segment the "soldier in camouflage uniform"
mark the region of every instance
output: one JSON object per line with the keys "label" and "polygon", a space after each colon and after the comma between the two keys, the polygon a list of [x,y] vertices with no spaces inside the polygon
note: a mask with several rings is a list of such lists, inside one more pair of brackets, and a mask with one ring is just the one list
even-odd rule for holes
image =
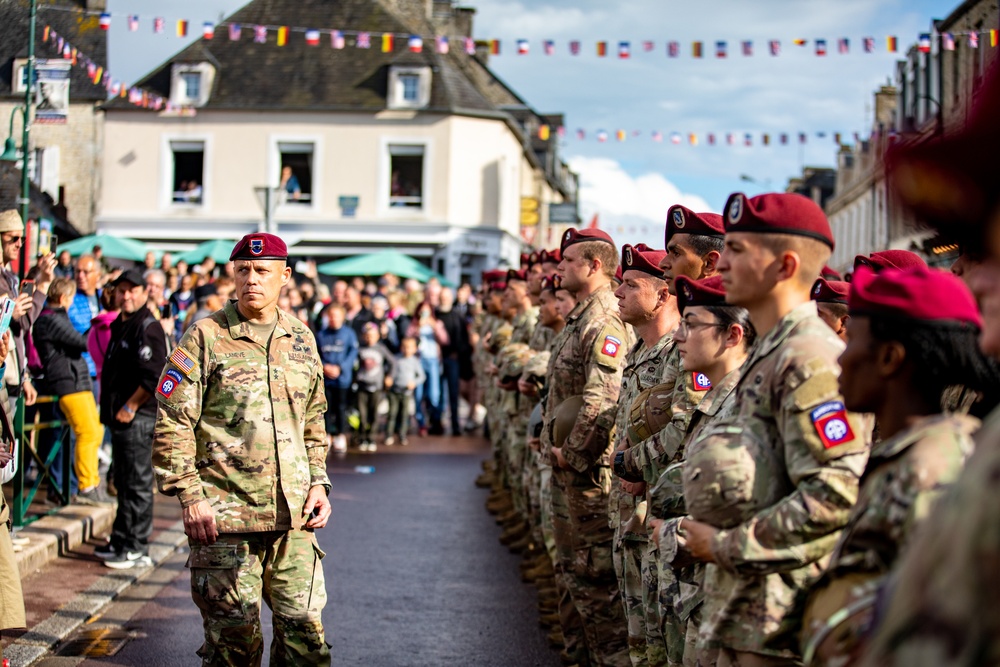
{"label": "soldier in camouflage uniform", "polygon": [[736,393],[738,413],[713,425],[719,454],[726,463],[702,468],[703,485],[717,484],[723,491],[696,508],[686,507],[692,518],[680,521],[681,544],[694,558],[706,562],[704,610],[698,649],[718,652],[719,666],[794,665],[799,655],[795,632],[800,618],[793,611],[794,598],[817,579],[823,559],[829,555],[857,497],[858,480],[867,459],[869,428],[861,417],[846,410],[837,388],[837,358],[844,346],[818,316],[808,292],[831,252],[834,240],[826,216],[812,200],[797,194],[769,194],[750,199],[736,192],[725,207],[726,247],[719,264],[728,303],[746,307],[760,340],[743,367]]}
{"label": "soldier in camouflage uniform", "polygon": [[235,262],[237,301],[190,327],[169,359],[158,386],[159,413],[154,435],[154,468],[161,493],[180,497],[185,530],[189,538],[192,594],[204,620],[205,642],[198,652],[204,665],[259,666],[264,649],[259,616],[262,595],[273,612],[274,638],[270,653],[271,665],[329,665],[331,659],[320,616],[327,598],[319,547],[313,531],[326,525],[330,510],[323,417],[326,405],[321,362],[310,329],[275,306],[281,287],[290,280],[286,245],[271,234],[249,234],[236,245],[230,259]]}
{"label": "soldier in camouflage uniform", "polygon": [[[558,271],[564,288],[576,294],[578,303],[554,343],[549,368],[549,389],[543,408],[543,451],[550,452],[553,463],[552,502],[558,560],[557,577],[573,606],[561,605],[562,628],[566,639],[567,658],[599,665],[629,665],[624,618],[612,562],[613,534],[606,519],[610,479],[611,434],[621,382],[621,367],[633,337],[621,320],[610,284],[618,264],[618,253],[610,237],[599,230],[570,230],[563,237],[561,262]],[[557,407],[574,395],[583,397],[583,409],[563,448],[552,447],[552,424]],[[586,647],[574,643],[574,610],[582,620]]]}
{"label": "soldier in camouflage uniform", "polygon": [[916,268],[900,271],[886,271],[878,275],[859,267],[851,284],[847,347],[840,359],[842,370],[840,383],[848,409],[873,413],[881,426],[882,441],[874,445],[852,515],[840,538],[824,576],[810,593],[804,621],[803,652],[807,664],[837,666],[856,658],[871,620],[876,591],[929,513],[931,507],[959,475],[973,446],[971,435],[980,425],[976,418],[941,414],[941,395],[946,387],[960,381],[976,385],[994,380],[977,375],[977,369],[988,369],[975,347],[982,320],[973,297],[960,279],[936,269]]}
{"label": "soldier in camouflage uniform", "polygon": [[[622,283],[615,292],[622,321],[634,327],[639,340],[627,355],[617,410],[614,434],[617,452],[629,447],[629,421],[635,400],[640,393],[659,384],[663,374],[664,348],[672,343],[672,333],[678,322],[676,302],[663,279],[659,264],[665,255],[664,251],[650,248],[643,244],[633,246],[625,244],[621,251]],[[632,484],[613,477],[609,501],[609,524],[614,533],[613,560],[627,622],[629,653],[633,667],[666,665],[666,655],[657,617],[646,620],[646,610],[656,604],[645,604],[644,599],[648,594],[642,582],[642,557],[647,548],[646,507],[644,483]]]}

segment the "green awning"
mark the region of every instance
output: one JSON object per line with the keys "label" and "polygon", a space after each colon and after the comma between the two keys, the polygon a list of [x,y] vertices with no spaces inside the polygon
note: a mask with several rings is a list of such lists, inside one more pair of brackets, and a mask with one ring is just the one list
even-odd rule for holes
{"label": "green awning", "polygon": [[396,251],[382,251],[375,253],[350,257],[324,264],[317,267],[317,271],[323,275],[348,277],[361,276],[379,276],[389,273],[405,279],[414,279],[424,283],[434,276],[445,286],[455,286],[441,275],[428,268],[412,257]]}

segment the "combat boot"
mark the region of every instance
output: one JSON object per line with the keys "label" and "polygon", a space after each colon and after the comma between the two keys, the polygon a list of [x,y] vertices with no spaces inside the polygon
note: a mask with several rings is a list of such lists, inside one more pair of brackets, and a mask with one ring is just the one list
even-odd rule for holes
{"label": "combat boot", "polygon": [[493,477],[492,472],[482,472],[476,479],[474,483],[476,487],[483,488],[490,488],[493,483]]}
{"label": "combat boot", "polygon": [[539,620],[540,626],[547,629],[553,629],[559,626],[560,622],[560,617],[557,611],[540,615]]}
{"label": "combat boot", "polygon": [[497,524],[502,525],[507,528],[515,524],[519,524],[523,522],[520,512],[516,508],[512,507],[507,511],[497,515],[495,520]]}
{"label": "combat boot", "polygon": [[495,464],[494,460],[490,459],[484,459],[481,463],[482,470],[485,472],[491,472],[495,469]]}
{"label": "combat boot", "polygon": [[561,648],[565,645],[564,638],[561,628],[557,627],[549,632],[547,638],[550,644],[554,648]]}
{"label": "combat boot", "polygon": [[510,551],[515,554],[521,554],[531,548],[532,544],[530,531],[525,531],[525,534],[519,539],[507,545]]}
{"label": "combat boot", "polygon": [[530,532],[523,522],[519,524],[511,524],[509,528],[500,536],[500,543],[506,546],[508,546],[518,541],[527,536]]}
{"label": "combat boot", "polygon": [[506,513],[513,509],[513,505],[512,500],[509,494],[504,495],[499,494],[488,499],[486,505],[487,508],[490,513],[495,514]]}
{"label": "combat boot", "polygon": [[526,581],[532,581],[536,582],[553,578],[555,573],[550,561],[547,557],[535,567],[525,571],[522,578]]}

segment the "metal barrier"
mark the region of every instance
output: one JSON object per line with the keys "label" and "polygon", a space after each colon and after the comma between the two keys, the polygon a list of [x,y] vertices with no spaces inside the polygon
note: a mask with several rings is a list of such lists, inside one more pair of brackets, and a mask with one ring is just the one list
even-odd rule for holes
{"label": "metal barrier", "polygon": [[[46,515],[54,513],[62,506],[68,505],[71,499],[72,459],[69,444],[70,430],[65,421],[57,420],[41,422],[39,412],[35,411],[34,421],[30,424],[24,424],[25,408],[23,397],[18,400],[14,423],[15,433],[20,434],[19,440],[18,467],[13,481],[12,522],[15,527],[23,527]],[[49,490],[58,498],[58,506],[30,517],[26,514],[41,486],[47,479],[50,483]],[[37,450],[36,434],[48,429],[63,429],[44,461]],[[61,456],[62,470],[62,484],[58,484],[50,469],[57,456]],[[59,396],[39,396],[34,405],[57,404]],[[37,474],[26,489],[26,473],[31,462],[35,463]]]}

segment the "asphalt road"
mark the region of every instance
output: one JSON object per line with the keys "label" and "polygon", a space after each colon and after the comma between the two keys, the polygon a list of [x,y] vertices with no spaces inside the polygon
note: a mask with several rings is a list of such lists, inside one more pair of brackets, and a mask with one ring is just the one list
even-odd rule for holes
{"label": "asphalt road", "polygon": [[[483,507],[485,492],[472,486],[484,453],[478,453],[354,455],[330,464],[334,518],[332,524],[318,533],[321,546],[327,553],[324,564],[330,598],[323,618],[335,665],[406,666],[558,666],[558,653],[549,648],[537,621],[535,589],[519,580],[518,560],[496,541],[500,531]],[[73,660],[71,664],[150,666],[197,665],[195,652],[201,642],[201,621],[190,599],[188,575],[182,553],[162,564],[158,576],[165,584],[140,607],[128,591],[108,610],[107,617],[121,616],[124,627],[137,635],[113,657]],[[375,465],[375,474],[354,473],[355,465]],[[264,610],[266,646],[270,641],[269,614]],[[130,604],[137,608],[125,615],[113,607]],[[42,664],[68,664],[59,658]]]}

